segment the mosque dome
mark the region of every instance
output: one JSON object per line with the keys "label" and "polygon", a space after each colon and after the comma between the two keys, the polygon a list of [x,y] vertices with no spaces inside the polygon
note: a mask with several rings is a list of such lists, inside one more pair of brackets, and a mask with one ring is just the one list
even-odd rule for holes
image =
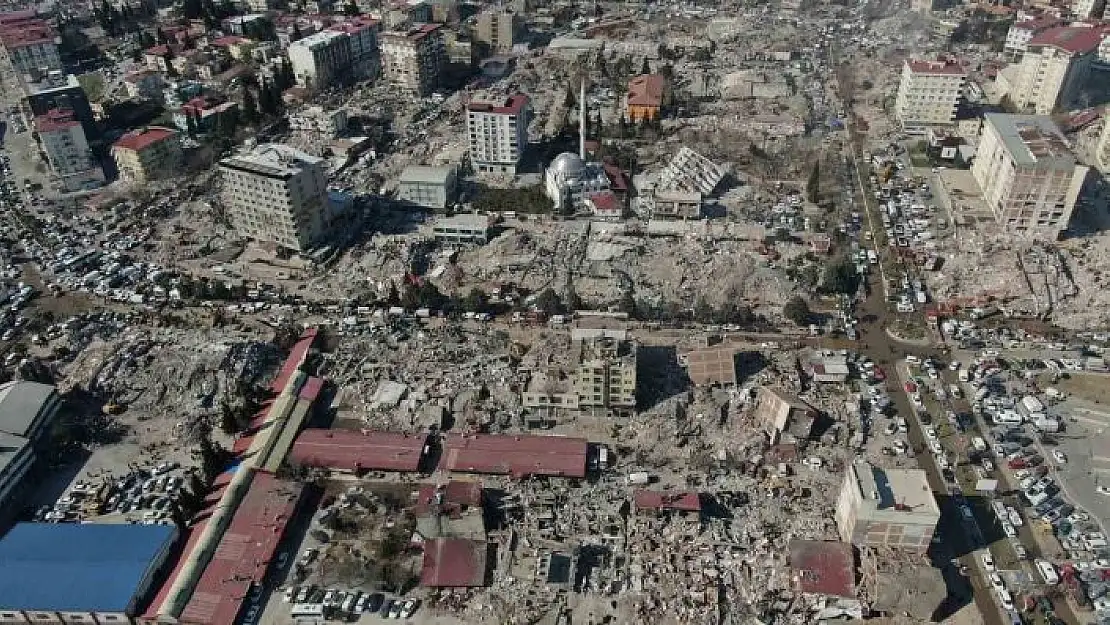
{"label": "mosque dome", "polygon": [[576,154],[569,152],[565,152],[557,155],[548,168],[554,173],[565,179],[577,177],[585,168],[585,164],[581,158]]}

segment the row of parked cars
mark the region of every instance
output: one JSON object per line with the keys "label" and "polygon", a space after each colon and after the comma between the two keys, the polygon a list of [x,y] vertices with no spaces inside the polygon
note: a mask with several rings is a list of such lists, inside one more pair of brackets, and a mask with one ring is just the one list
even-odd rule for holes
{"label": "row of parked cars", "polygon": [[303,618],[308,615],[319,615],[325,618],[345,618],[356,620],[363,614],[377,614],[383,618],[402,619],[411,618],[419,607],[421,601],[414,599],[391,598],[380,592],[367,593],[356,590],[348,590],[326,589],[311,585],[305,586],[290,586],[285,589],[283,596],[284,601],[290,605],[293,619]]}

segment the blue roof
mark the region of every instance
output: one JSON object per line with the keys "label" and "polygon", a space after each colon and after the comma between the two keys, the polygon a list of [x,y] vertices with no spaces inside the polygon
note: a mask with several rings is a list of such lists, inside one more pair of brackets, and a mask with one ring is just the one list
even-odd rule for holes
{"label": "blue roof", "polygon": [[156,559],[176,537],[177,529],[170,525],[19,523],[0,542],[0,609],[21,610],[122,612],[136,609],[132,601],[150,570],[161,565]]}

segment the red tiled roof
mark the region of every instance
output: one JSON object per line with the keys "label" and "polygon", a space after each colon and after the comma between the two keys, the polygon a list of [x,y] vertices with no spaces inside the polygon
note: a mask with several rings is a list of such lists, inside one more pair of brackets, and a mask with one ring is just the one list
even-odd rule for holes
{"label": "red tiled roof", "polygon": [[315,401],[323,387],[324,379],[313,376],[308,378],[302,387],[298,396],[299,399],[303,399],[311,401]]}
{"label": "red tiled roof", "polygon": [[794,540],[789,545],[789,560],[799,592],[851,598],[856,598],[855,579],[855,559],[852,545],[848,543],[825,541]]}
{"label": "red tiled roof", "polygon": [[482,503],[482,483],[470,481],[452,480],[443,485],[429,484],[422,484],[418,490],[416,502],[413,506],[413,512],[418,516],[424,516],[431,512],[437,493],[440,497],[439,503],[440,509],[466,507],[477,507]]}
{"label": "red tiled roof", "polygon": [[695,492],[667,493],[663,492],[646,490],[639,490],[634,492],[633,499],[637,510],[672,510],[690,512],[700,511],[701,507],[699,494]]}
{"label": "red tiled roof", "polygon": [[220,37],[211,41],[211,45],[215,47],[228,47],[246,42],[250,42],[250,39],[232,35]]}
{"label": "red tiled roof", "polygon": [[611,212],[618,212],[622,209],[615,195],[610,191],[592,193],[588,197],[590,203],[595,211],[606,213]]}
{"label": "red tiled roof", "polygon": [[226,625],[234,622],[250,589],[251,584],[262,580],[301,498],[303,487],[300,483],[283,481],[259,471],[254,476],[249,488],[197,583],[195,590],[180,616],[180,623],[203,625]]}
{"label": "red tiled roof", "polygon": [[514,115],[518,115],[528,103],[530,98],[523,94],[515,94],[500,102],[476,100],[469,103],[467,109],[472,112],[478,112],[499,114]]}
{"label": "red tiled roof", "polygon": [[1043,15],[1038,17],[1032,18],[1015,24],[1014,28],[1036,32],[1059,25],[1063,23],[1058,17],[1051,15]]}
{"label": "red tiled roof", "polygon": [[619,192],[626,192],[628,189],[628,182],[624,171],[617,166],[609,163],[603,163],[603,169],[610,183],[610,189]]}
{"label": "red tiled roof", "polygon": [[1046,46],[1053,47],[1071,54],[1083,54],[1088,53],[1098,48],[1101,41],[1101,29],[1089,27],[1056,27],[1044,31],[1034,36],[1029,43],[1029,48]]}
{"label": "red tiled roof", "polygon": [[6,48],[15,48],[44,43],[54,43],[57,34],[53,27],[41,20],[32,20],[25,23],[5,25],[0,29],[0,40]]}
{"label": "red tiled roof", "polygon": [[379,23],[379,21],[368,16],[355,16],[345,21],[331,26],[330,30],[348,33],[348,34],[360,32],[368,28],[375,29]]}
{"label": "red tiled roof", "polygon": [[427,440],[426,435],[409,435],[386,432],[362,432],[350,430],[311,428],[303,431],[295,441],[288,456],[288,462],[302,466],[323,467],[351,471],[362,470],[383,470],[413,472],[418,470]]}
{"label": "red tiled roof", "polygon": [[158,45],[147,49],[143,53],[147,55],[162,56],[168,55],[170,48],[168,45]]}
{"label": "red tiled roof", "polygon": [[911,72],[920,74],[941,75],[963,75],[967,73],[962,66],[957,63],[948,61],[911,60],[907,62]]}
{"label": "red tiled roof", "polygon": [[80,122],[76,120],[73,111],[69,110],[51,109],[46,114],[35,117],[34,122],[35,128],[41,133],[46,133],[71,128],[75,126],[80,126]]}
{"label": "red tiled roof", "polygon": [[449,434],[444,441],[439,468],[448,471],[493,474],[507,474],[519,477],[532,475],[543,476],[585,477],[588,443],[585,439],[553,436],[509,435],[471,435]]}
{"label": "red tiled roof", "polygon": [[176,136],[177,132],[167,128],[157,127],[150,127],[126,134],[113,145],[114,148],[126,149],[136,151],[140,151],[156,143]]}
{"label": "red tiled roof", "polygon": [[0,13],[0,25],[4,26],[9,25],[18,24],[36,21],[41,21],[38,17],[37,11],[34,9],[23,10]]}
{"label": "red tiled roof", "polygon": [[421,585],[428,587],[451,588],[485,586],[486,573],[487,543],[465,539],[447,538],[439,538],[427,541],[424,547],[423,564],[421,576]]}
{"label": "red tiled roof", "polygon": [[660,107],[662,103],[666,81],[662,75],[648,74],[634,77],[629,81],[627,104],[633,106],[641,106]]}
{"label": "red tiled roof", "polygon": [[148,69],[144,69],[131,72],[127,74],[123,77],[123,81],[132,84],[138,83],[149,77],[156,75],[155,71]]}

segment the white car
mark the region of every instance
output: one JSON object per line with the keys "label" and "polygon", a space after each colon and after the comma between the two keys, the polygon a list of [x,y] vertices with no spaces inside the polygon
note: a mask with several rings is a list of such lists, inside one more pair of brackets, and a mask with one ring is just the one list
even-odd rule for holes
{"label": "white car", "polygon": [[1067,458],[1065,454],[1058,449],[1054,449],[1051,453],[1055,461],[1059,464],[1067,464]]}
{"label": "white car", "polygon": [[1001,577],[996,573],[991,573],[988,575],[988,579],[992,587],[997,591],[1006,590],[1005,584]]}
{"label": "white car", "polygon": [[1014,527],[1009,521],[1001,523],[1004,534],[1009,538],[1017,538],[1017,533]]}
{"label": "white car", "polygon": [[992,555],[989,553],[985,553],[981,555],[981,562],[985,570],[991,573],[995,572],[996,570],[995,564]]}
{"label": "white car", "polygon": [[925,433],[926,437],[930,440],[937,440],[937,433],[935,428],[931,426],[925,426]]}
{"label": "white car", "polygon": [[1096,492],[1103,495],[1110,495],[1110,487],[1103,485],[1101,485],[1096,487]]}
{"label": "white car", "polygon": [[1014,606],[1012,598],[1009,591],[1003,588],[995,591],[1000,604],[1003,609],[1008,611],[1013,610]]}
{"label": "white car", "polygon": [[910,364],[918,364],[922,361],[916,356],[912,355],[908,355],[905,357],[905,361]]}

